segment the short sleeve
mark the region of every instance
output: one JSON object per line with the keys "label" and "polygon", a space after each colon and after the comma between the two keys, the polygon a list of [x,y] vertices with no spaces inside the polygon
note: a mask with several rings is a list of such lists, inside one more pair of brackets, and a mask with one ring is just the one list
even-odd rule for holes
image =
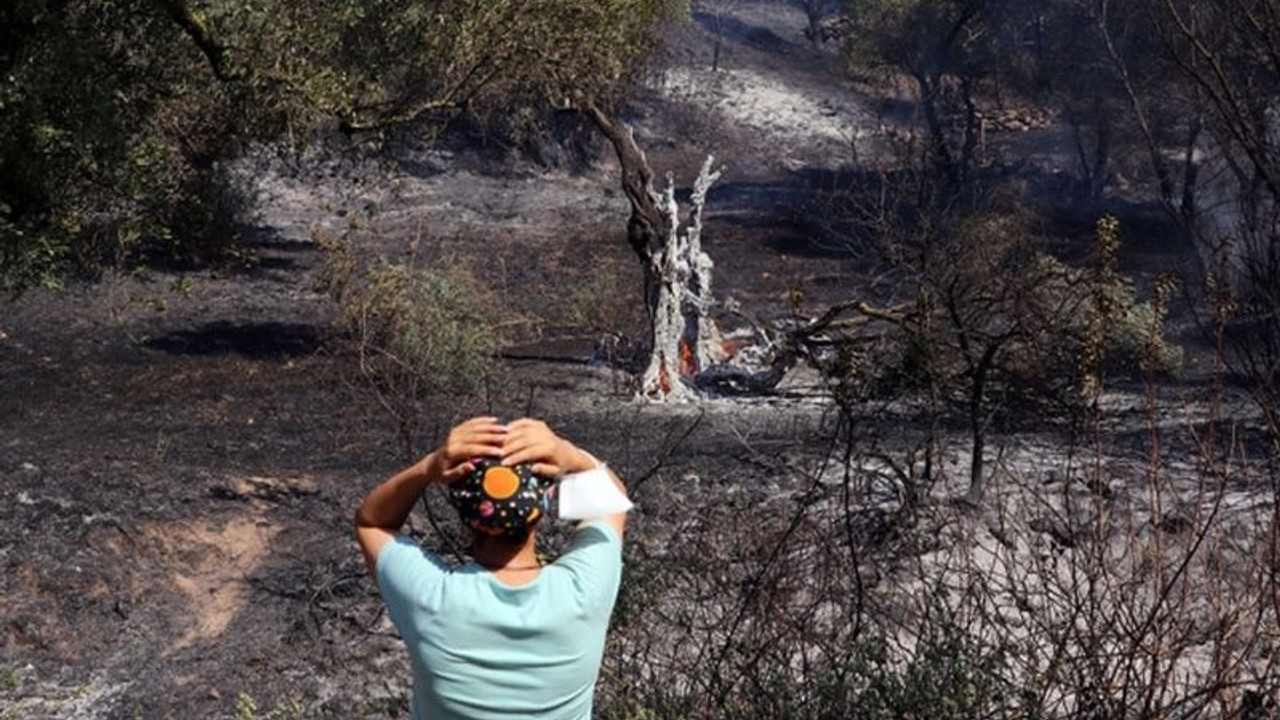
{"label": "short sleeve", "polygon": [[446,570],[439,558],[407,537],[399,536],[384,545],[377,558],[377,574],[379,590],[393,622],[398,626],[412,614],[412,609],[420,605],[426,594],[444,577]]}
{"label": "short sleeve", "polygon": [[577,529],[566,551],[555,561],[555,565],[566,571],[572,578],[584,607],[590,610],[597,610],[607,613],[611,612],[621,580],[621,543],[614,528],[603,522],[584,523]]}

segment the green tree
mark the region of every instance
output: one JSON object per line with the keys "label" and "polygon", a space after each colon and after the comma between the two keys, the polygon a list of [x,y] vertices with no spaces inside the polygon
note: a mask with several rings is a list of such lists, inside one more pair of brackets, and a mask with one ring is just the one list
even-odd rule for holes
{"label": "green tree", "polygon": [[[680,233],[679,215],[652,185],[653,172],[630,132],[613,111],[672,20],[687,14],[686,0],[373,0],[318,0],[301,4],[284,0],[139,0],[119,5],[99,0],[66,0],[72,12],[50,15],[35,1],[14,7],[11,31],[21,49],[4,56],[4,67],[30,68],[1,97],[14,130],[3,141],[24,172],[6,172],[13,180],[0,197],[0,232],[19,240],[7,243],[3,275],[18,289],[37,279],[55,280],[65,257],[89,254],[98,263],[120,263],[139,242],[186,251],[199,235],[184,231],[177,221],[206,217],[188,209],[197,199],[218,196],[198,189],[217,178],[217,160],[233,155],[236,140],[277,138],[284,131],[303,139],[335,126],[348,134],[432,133],[450,119],[491,115],[542,117],[553,111],[582,111],[615,146],[622,168],[622,186],[632,206],[627,237],[645,269],[645,303],[655,324],[664,297],[684,306],[685,288],[672,286],[665,249]],[[76,62],[90,69],[104,114],[74,91],[80,75]],[[144,196],[110,177],[106,183],[95,176],[123,172],[138,182],[172,181]],[[706,303],[699,303],[685,319],[691,341],[702,343],[712,334],[700,331]],[[104,252],[92,245],[105,235],[81,221],[109,222],[114,240]],[[37,156],[23,160],[16,151],[32,141],[50,139]],[[70,180],[94,191],[83,200],[67,186]],[[670,377],[683,370],[672,365],[652,375]],[[166,203],[160,209],[139,199],[153,196]],[[53,171],[50,158],[65,159],[65,169]],[[672,346],[660,356],[677,358],[684,352]],[[150,166],[159,162],[167,172],[155,175]]]}
{"label": "green tree", "polygon": [[313,137],[316,131],[379,132],[402,125],[429,132],[453,117],[525,106],[541,111],[609,103],[625,92],[632,73],[660,40],[661,23],[684,9],[681,0],[529,1],[317,0],[313,2],[222,0],[16,0],[0,10],[0,283],[10,291],[57,282],[67,271],[98,269],[154,253],[197,260],[227,246],[234,216],[219,167],[247,141]]}
{"label": "green tree", "polygon": [[439,119],[458,113],[527,103],[550,107],[570,107],[581,97],[601,98],[624,91],[633,71],[660,41],[659,26],[684,5],[676,0],[529,0],[451,0],[443,3],[418,0],[317,0],[306,4],[274,0],[268,2],[159,0],[206,56],[217,75],[284,93],[293,116],[321,124],[337,117],[346,132],[384,129],[417,120]]}
{"label": "green tree", "polygon": [[67,272],[90,271],[156,253],[181,260],[203,259],[234,240],[231,223],[244,201],[224,183],[218,163],[243,133],[243,114],[232,111],[244,96],[239,89],[214,81],[203,68],[203,59],[166,15],[150,2],[89,0],[17,0],[0,7],[0,288],[12,294],[36,284],[56,285]]}
{"label": "green tree", "polygon": [[[668,24],[688,12],[684,0],[539,0],[527,2],[462,0],[430,4],[417,0],[387,0],[372,3],[330,0],[303,5],[281,2],[267,11],[242,12],[244,5],[227,2],[223,11],[197,15],[179,0],[165,0],[219,75],[267,89],[284,89],[289,108],[306,101],[292,116],[337,117],[345,133],[374,133],[410,128],[432,132],[446,119],[520,107],[531,110],[534,118],[553,110],[581,111],[613,145],[621,166],[621,185],[631,205],[627,239],[644,268],[644,300],[650,321],[652,357],[643,392],[659,398],[684,389],[676,377],[699,372],[713,357],[706,313],[710,264],[696,246],[696,219],[682,227],[673,192],[659,193],[653,187],[654,173],[631,132],[614,111],[646,59],[661,42]],[[707,270],[690,278],[671,270],[694,262]],[[693,260],[673,257],[690,236]],[[714,183],[713,169],[707,165],[702,177]],[[691,294],[702,301],[685,302]]]}

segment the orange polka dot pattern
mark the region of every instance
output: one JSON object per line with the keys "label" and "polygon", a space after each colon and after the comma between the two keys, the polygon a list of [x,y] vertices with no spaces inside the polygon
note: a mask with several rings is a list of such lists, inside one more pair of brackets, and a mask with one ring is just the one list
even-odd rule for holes
{"label": "orange polka dot pattern", "polygon": [[527,464],[507,468],[494,459],[478,458],[472,461],[476,468],[469,476],[449,486],[449,500],[457,510],[462,521],[474,531],[493,536],[522,537],[546,514],[554,497],[555,486],[552,480],[535,475]]}

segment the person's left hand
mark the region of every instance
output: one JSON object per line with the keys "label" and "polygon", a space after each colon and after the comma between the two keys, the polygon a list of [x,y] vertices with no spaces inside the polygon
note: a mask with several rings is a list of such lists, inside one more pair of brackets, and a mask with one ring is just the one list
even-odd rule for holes
{"label": "person's left hand", "polygon": [[532,471],[537,475],[555,478],[567,472],[578,472],[590,469],[596,465],[591,458],[572,444],[556,435],[545,422],[528,418],[522,418],[507,425],[507,435],[502,446],[503,464],[509,466],[530,463]]}
{"label": "person's left hand", "polygon": [[467,476],[475,469],[473,458],[502,457],[507,430],[493,417],[483,416],[469,419],[453,428],[440,447],[421,461],[427,477],[432,481],[450,484]]}

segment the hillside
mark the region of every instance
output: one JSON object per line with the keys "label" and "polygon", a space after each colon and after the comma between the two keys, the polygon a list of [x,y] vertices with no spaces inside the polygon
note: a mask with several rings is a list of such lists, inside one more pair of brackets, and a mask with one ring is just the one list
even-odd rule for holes
{"label": "hillside", "polygon": [[[0,718],[378,718],[407,716],[409,663],[355,549],[350,518],[364,492],[404,463],[391,418],[357,385],[334,343],[331,302],[316,284],[324,259],[313,236],[347,236],[359,253],[461,269],[480,286],[486,305],[511,328],[497,377],[479,398],[440,398],[422,421],[421,452],[454,421],[475,413],[543,417],[631,480],[637,502],[628,549],[628,575],[599,697],[610,717],[650,717],[628,705],[629,675],[697,695],[715,672],[762,682],[768,668],[809,668],[802,647],[826,663],[858,622],[849,599],[866,590],[867,613],[899,614],[904,628],[925,614],[912,600],[963,556],[1030,594],[1034,581],[1002,571],[1071,557],[1070,546],[1128,525],[1173,528],[1159,538],[1172,564],[1178,548],[1207,542],[1227,568],[1233,535],[1263,542],[1274,503],[1247,459],[1262,440],[1261,424],[1244,391],[1218,385],[1212,352],[1181,305],[1170,324],[1190,359],[1185,375],[1151,388],[1120,382],[1103,398],[1107,413],[1094,438],[1064,438],[1055,425],[1001,428],[995,502],[979,511],[952,501],[965,491],[965,442],[951,443],[931,498],[908,524],[894,522],[906,486],[895,472],[918,470],[912,449],[928,431],[963,435],[959,427],[924,428],[913,408],[887,401],[858,417],[841,416],[813,372],[800,366],[777,394],[669,406],[636,401],[627,365],[590,362],[600,337],[641,338],[640,272],[624,239],[628,206],[604,143],[587,144],[593,161],[584,169],[453,138],[437,145],[397,147],[387,155],[324,149],[301,157],[259,148],[235,169],[255,185],[260,199],[251,260],[232,270],[149,269],[55,292],[34,291],[4,306],[0,328]],[[889,142],[911,119],[889,87],[849,80],[834,44],[815,49],[804,37],[804,15],[789,3],[727,3],[719,70],[711,70],[712,18],[698,13],[626,113],[655,170],[672,174],[683,192],[707,153],[727,166],[708,199],[706,248],[716,263],[716,294],[740,309],[724,325],[816,315],[830,302],[856,296],[879,279],[821,222],[823,195],[889,152]],[[1070,165],[1058,126],[994,134],[992,151],[1026,159],[1016,167],[1036,207]],[[1142,282],[1186,259],[1159,241],[1159,225],[1127,246],[1121,265]],[[1095,218],[1047,211],[1047,251],[1080,258]],[[1241,652],[1241,665],[1274,671],[1274,632]],[[1260,548],[1240,570],[1221,572],[1222,587],[1268,562]],[[1152,434],[1159,436],[1167,470],[1150,480]],[[1209,662],[1206,638],[1178,656],[1197,668]],[[445,544],[421,514],[413,530],[439,548]],[[1117,581],[1099,603],[1142,593]],[[1098,470],[1105,494],[1073,474],[1083,467]],[[840,455],[855,434],[866,441],[856,462]],[[1014,615],[1027,609],[997,598],[989,606]],[[734,681],[719,699],[750,691]],[[860,556],[853,534],[872,539]],[[1115,208],[1140,204],[1117,193]],[[1207,489],[1203,477],[1231,478]],[[1146,548],[1142,530],[1126,537]]]}

